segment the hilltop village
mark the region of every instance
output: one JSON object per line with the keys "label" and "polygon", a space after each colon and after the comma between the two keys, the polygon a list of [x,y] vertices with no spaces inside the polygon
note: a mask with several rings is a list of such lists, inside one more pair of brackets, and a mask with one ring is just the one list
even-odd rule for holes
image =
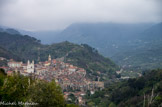
{"label": "hilltop village", "polygon": [[[89,90],[91,94],[95,94],[93,93],[97,90],[102,90],[104,87],[104,83],[99,81],[92,81],[86,77],[86,70],[73,65],[62,61],[58,58],[59,59],[53,59],[52,60],[51,55],[49,55],[48,60],[44,62],[39,62],[37,65],[34,61],[34,60],[30,62],[28,59],[27,63],[19,62],[14,61],[13,59],[7,60],[8,66],[6,67],[0,67],[4,69],[5,69],[6,72],[8,76],[12,76],[14,72],[15,73],[20,73],[20,74],[25,76],[34,75],[34,77],[43,80],[50,81],[55,80],[55,81],[62,89],[64,93],[64,96],[66,100],[71,100],[68,96],[72,94],[77,98],[78,105],[79,104],[84,104],[83,96],[87,94],[85,93]],[[0,60],[4,60],[6,58],[0,58]]]}

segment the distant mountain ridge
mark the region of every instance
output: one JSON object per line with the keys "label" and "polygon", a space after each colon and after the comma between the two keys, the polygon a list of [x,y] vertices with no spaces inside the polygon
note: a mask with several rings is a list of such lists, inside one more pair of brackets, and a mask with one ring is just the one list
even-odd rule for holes
{"label": "distant mountain ridge", "polygon": [[2,27],[0,25],[0,32],[6,32],[10,34],[21,34],[19,31],[12,28]]}
{"label": "distant mountain ridge", "polygon": [[69,41],[73,43],[82,44],[87,44],[93,47],[94,47],[101,53],[105,56],[110,57],[117,53],[118,53],[125,50],[127,48],[131,48],[129,45],[131,44],[131,40],[135,38],[135,36],[138,36],[139,34],[140,33],[146,29],[152,26],[154,24],[124,24],[106,23],[77,23],[69,26],[65,29],[61,31],[52,31],[24,32],[20,32],[23,34],[28,34],[42,41],[42,43],[47,44],[57,43],[65,41]]}
{"label": "distant mountain ridge", "polygon": [[107,57],[109,57],[119,65],[128,67],[132,69],[153,69],[161,67],[162,58],[161,57],[162,52],[159,50],[161,50],[162,32],[162,23],[156,24],[125,24],[103,23],[94,23],[96,24],[88,23],[81,23],[79,24],[73,24],[68,27],[62,31],[53,31],[47,32],[49,31],[39,32],[35,32],[34,31],[33,36],[42,40],[42,42],[46,44],[62,42],[67,40],[73,43],[82,44],[87,44],[91,46],[96,48],[101,54]]}
{"label": "distant mountain ridge", "polygon": [[105,23],[100,23],[96,24],[73,24],[62,31],[59,35],[54,37],[53,41],[56,42],[67,40],[74,43],[84,43],[89,44],[89,45],[94,47],[105,56],[111,57],[112,56],[115,54],[125,50],[128,48],[132,48],[128,45],[131,45],[131,40],[132,40],[141,32],[150,26],[152,25],[148,24],[123,24]]}
{"label": "distant mountain ridge", "polygon": [[[0,32],[0,46],[9,51],[13,54],[18,56],[22,59],[21,60],[26,62],[28,60],[35,60],[36,62],[40,61],[44,61],[47,60],[49,54],[51,54],[52,58],[61,58],[68,63],[71,63],[76,66],[84,68],[87,72],[87,76],[91,77],[90,78],[95,80],[97,77],[98,76],[103,77],[100,79],[116,78],[117,74],[116,76],[115,70],[119,69],[117,68],[119,67],[108,58],[106,58],[99,54],[98,51],[85,44],[79,45],[68,42],[64,42],[50,45],[44,45],[40,43],[40,41],[33,37],[27,36],[29,35],[12,34],[5,32]],[[100,74],[98,73],[96,72],[100,72]],[[17,58],[12,58],[15,59]]]}
{"label": "distant mountain ridge", "polygon": [[160,51],[161,47],[162,31],[162,26],[161,28],[162,23],[156,24],[122,24],[106,23],[88,24],[85,23],[81,24],[73,24],[61,32],[54,36],[50,38],[52,40],[53,37],[53,42],[60,42],[66,40],[67,40],[73,43],[77,43],[80,44],[85,43],[96,48],[97,50],[105,56],[110,57],[118,64],[122,66],[128,66],[134,69],[153,69],[157,68],[161,66],[162,59],[161,56],[162,52]]}
{"label": "distant mountain ridge", "polygon": [[123,53],[119,53],[113,56],[112,59],[117,63],[120,65],[128,66],[129,65],[135,68],[142,69],[142,68],[146,69],[150,69],[161,68],[162,64],[162,30],[162,23],[160,23],[158,24],[153,26],[146,30],[139,35],[141,36],[137,38],[139,39],[134,40],[134,43],[136,43],[136,46],[134,48],[130,49]]}

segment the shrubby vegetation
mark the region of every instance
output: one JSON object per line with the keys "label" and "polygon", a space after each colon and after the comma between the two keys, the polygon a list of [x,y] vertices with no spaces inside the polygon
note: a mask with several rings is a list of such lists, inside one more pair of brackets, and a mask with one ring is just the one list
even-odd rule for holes
{"label": "shrubby vegetation", "polygon": [[63,107],[67,107],[76,106],[74,105],[66,104],[66,103],[63,97],[63,94],[60,87],[53,81],[52,82],[48,82],[41,80],[33,79],[30,77],[25,77],[18,74],[14,74],[13,76],[7,76],[2,68],[1,70],[0,68],[0,101],[3,102],[14,102],[18,104],[18,102],[23,102],[23,103],[27,102],[32,103],[37,103],[37,106],[48,106]]}
{"label": "shrubby vegetation", "polygon": [[141,107],[141,106],[146,107],[150,106],[153,107],[157,107],[161,105],[162,105],[162,70],[151,70],[153,71],[148,71],[149,73],[144,74],[144,76],[137,78],[126,80],[110,85],[107,89],[106,87],[103,91],[99,91],[94,94],[95,95],[88,96],[86,97],[88,100],[87,104],[92,106],[97,105],[103,107],[107,107],[108,104],[111,107],[116,107],[114,106],[123,107],[128,106],[128,107],[132,106]]}

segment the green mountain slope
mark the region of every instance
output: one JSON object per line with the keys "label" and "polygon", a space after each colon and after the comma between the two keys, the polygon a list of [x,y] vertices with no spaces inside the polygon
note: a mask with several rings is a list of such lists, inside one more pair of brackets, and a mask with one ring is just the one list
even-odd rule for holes
{"label": "green mountain slope", "polygon": [[[79,45],[67,42],[61,42],[63,43],[59,43],[47,46],[46,51],[42,50],[40,50],[41,54],[41,56],[45,55],[46,57],[43,58],[47,59],[47,54],[46,56],[44,52],[48,52],[49,53],[55,58],[60,58],[60,57],[64,58],[64,61],[68,63],[71,63],[75,65],[86,69],[89,77],[94,76],[94,77],[101,76],[106,79],[107,77],[112,78],[114,78],[116,74],[115,73],[114,71],[118,69],[118,68],[110,59],[106,58],[101,55],[93,48],[85,44]],[[97,72],[98,71],[102,74],[98,74]]]}
{"label": "green mountain slope", "polygon": [[[110,59],[106,58],[105,58],[101,55],[94,49],[90,47],[87,45],[81,45],[73,44],[68,42],[64,42],[50,45],[42,45],[39,40],[29,36],[24,36],[17,34],[13,35],[5,32],[0,32],[0,46],[10,51],[14,54],[19,56],[23,61],[32,60],[34,59],[36,62],[39,61],[43,61],[47,60],[49,54],[51,54],[52,58],[61,58],[65,61],[86,69],[88,73],[87,77],[88,76],[92,78],[92,79],[96,79],[97,76],[102,76],[103,78],[101,79],[112,78],[116,77],[116,73],[114,71],[118,69],[118,68]],[[101,73],[97,73],[98,70]]]}
{"label": "green mountain slope", "polygon": [[13,54],[9,51],[1,47],[0,48],[0,57],[5,57],[3,58],[11,59],[11,58],[16,60],[20,60],[21,59],[17,56]]}
{"label": "green mountain slope", "polygon": [[[110,56],[112,60],[119,65],[125,67],[130,70],[137,71],[137,70],[161,68],[162,62],[162,54],[161,50],[162,42],[162,23],[156,24],[152,26],[154,24],[125,24],[103,23],[98,23],[94,24],[88,23],[81,23],[79,24],[73,24],[62,31],[58,32],[55,34],[51,32],[47,33],[41,33],[40,31],[40,34],[47,34],[46,36],[42,38],[38,34],[36,37],[47,41],[51,41],[50,43],[63,41],[67,40],[73,43],[82,44],[87,44],[94,47],[101,53],[106,56]],[[32,55],[36,54],[37,53],[32,53]],[[31,56],[32,59],[35,56]],[[41,59],[45,60],[45,57]],[[42,54],[45,51],[43,50]]]}
{"label": "green mountain slope", "polygon": [[35,57],[36,56],[35,53],[36,55],[35,51],[37,47],[42,46],[37,39],[30,37],[26,35],[24,36],[17,34],[11,34],[4,32],[0,32],[0,46],[10,51],[14,54],[19,56],[21,59],[26,60],[31,58],[31,59]]}
{"label": "green mountain slope", "polygon": [[[18,56],[13,54],[9,51],[1,47],[0,48],[0,57],[6,58],[9,59],[14,59],[20,61],[20,58]],[[7,61],[5,60],[0,60],[0,66],[6,66],[7,65]]]}
{"label": "green mountain slope", "polygon": [[105,90],[96,92],[94,95],[88,96],[87,97],[88,104],[93,105],[97,105],[103,107],[107,107],[107,105],[114,105],[113,107],[134,107],[160,107],[160,106],[162,103],[162,77],[162,70],[154,70],[152,71],[147,71],[147,73],[143,76],[135,79],[131,79],[117,83],[110,85]]}

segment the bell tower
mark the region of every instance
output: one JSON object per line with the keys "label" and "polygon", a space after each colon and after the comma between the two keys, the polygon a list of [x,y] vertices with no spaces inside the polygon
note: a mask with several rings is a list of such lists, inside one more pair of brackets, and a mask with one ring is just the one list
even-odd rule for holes
{"label": "bell tower", "polygon": [[51,61],[51,55],[49,53],[48,61]]}
{"label": "bell tower", "polygon": [[30,64],[30,61],[28,59],[27,66],[27,72],[30,73],[34,73],[34,59]]}

